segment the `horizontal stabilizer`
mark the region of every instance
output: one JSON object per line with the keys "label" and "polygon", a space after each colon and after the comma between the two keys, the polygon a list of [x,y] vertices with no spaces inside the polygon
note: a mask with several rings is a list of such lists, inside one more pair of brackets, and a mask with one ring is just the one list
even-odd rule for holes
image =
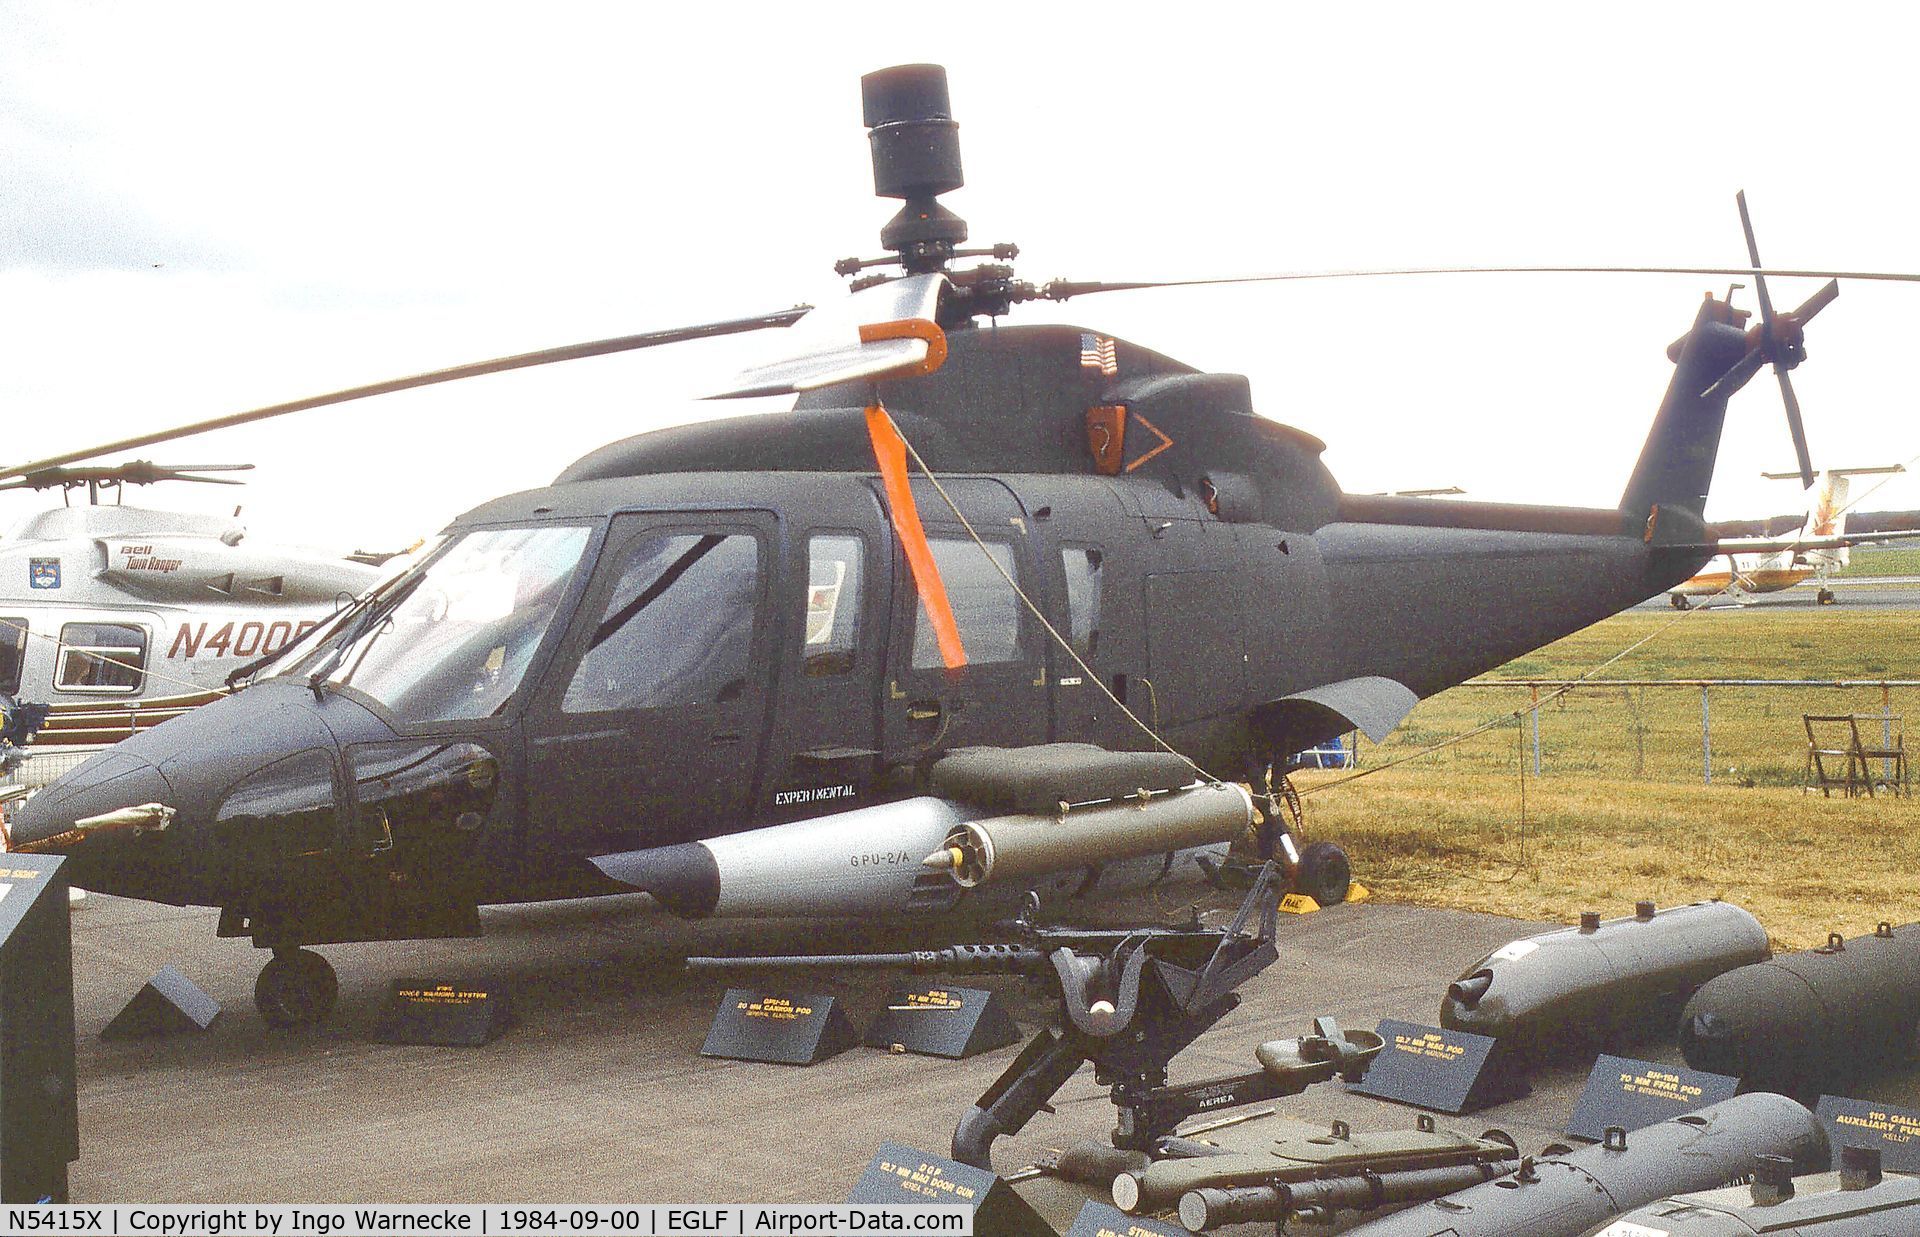
{"label": "horizontal stabilizer", "polygon": [[1876,532],[1851,533],[1843,536],[1829,536],[1762,538],[1729,538],[1682,548],[1694,548],[1722,553],[1775,553],[1788,550],[1829,550],[1855,545],[1920,538],[1920,528]]}
{"label": "horizontal stabilizer", "polygon": [[1290,754],[1349,730],[1358,729],[1372,741],[1381,742],[1418,704],[1418,696],[1402,682],[1381,676],[1360,676],[1305,690],[1265,703],[1255,713],[1262,736],[1281,754]]}

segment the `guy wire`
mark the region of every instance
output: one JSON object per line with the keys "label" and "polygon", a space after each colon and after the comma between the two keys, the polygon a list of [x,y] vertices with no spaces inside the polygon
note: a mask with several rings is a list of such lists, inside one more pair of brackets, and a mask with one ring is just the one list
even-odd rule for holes
{"label": "guy wire", "polygon": [[1008,584],[1025,608],[1041,625],[1052,639],[1071,659],[1088,681],[1092,682],[1121,713],[1161,748],[1185,761],[1201,779],[1215,785],[1223,784],[1221,779],[1211,774],[1191,758],[1172,746],[1151,726],[1126,706],[1077,652],[994,556],[910,440],[876,398],[874,402],[901,440],[914,462],[994,569]]}

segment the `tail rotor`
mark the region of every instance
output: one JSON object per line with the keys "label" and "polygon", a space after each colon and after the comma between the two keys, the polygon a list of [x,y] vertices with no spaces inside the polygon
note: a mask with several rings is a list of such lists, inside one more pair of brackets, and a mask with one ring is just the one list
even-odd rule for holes
{"label": "tail rotor", "polygon": [[1734,371],[1748,374],[1761,363],[1771,362],[1780,389],[1804,490],[1812,487],[1815,480],[1800,407],[1788,372],[1805,359],[1804,325],[1838,295],[1838,283],[1832,280],[1791,313],[1780,315],[1774,311],[1744,193],[1736,195],[1745,241],[1753,271],[1761,322],[1749,353]]}

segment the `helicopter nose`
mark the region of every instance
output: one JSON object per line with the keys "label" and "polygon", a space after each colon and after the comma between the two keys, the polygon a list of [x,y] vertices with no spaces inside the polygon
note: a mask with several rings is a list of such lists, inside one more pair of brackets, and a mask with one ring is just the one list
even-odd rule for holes
{"label": "helicopter nose", "polygon": [[157,767],[142,757],[114,750],[87,761],[41,791],[11,808],[6,819],[8,850],[77,854],[85,847],[98,850],[115,834],[162,831],[172,816],[174,789]]}

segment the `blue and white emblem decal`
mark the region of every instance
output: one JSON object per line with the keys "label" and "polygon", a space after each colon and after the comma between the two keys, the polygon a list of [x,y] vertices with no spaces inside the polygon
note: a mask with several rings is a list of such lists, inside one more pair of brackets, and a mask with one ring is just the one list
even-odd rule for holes
{"label": "blue and white emblem decal", "polygon": [[29,584],[32,589],[58,589],[61,584],[61,560],[57,558],[31,558],[29,562]]}

